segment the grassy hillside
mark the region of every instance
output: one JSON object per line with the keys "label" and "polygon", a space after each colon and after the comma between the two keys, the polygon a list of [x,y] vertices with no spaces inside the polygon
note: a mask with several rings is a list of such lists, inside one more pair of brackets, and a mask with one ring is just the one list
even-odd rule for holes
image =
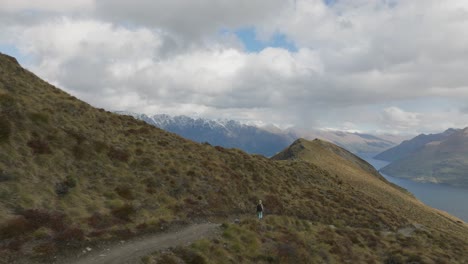
{"label": "grassy hillside", "polygon": [[418,181],[441,183],[468,188],[468,128],[457,131],[441,141],[434,141],[425,145],[425,146],[414,152],[404,158],[395,161],[380,170],[387,174]]}
{"label": "grassy hillside", "polygon": [[[347,259],[371,263],[419,260],[429,263],[462,263],[467,258],[468,228],[460,221],[423,205],[402,191],[393,187],[372,172],[372,168],[352,165],[352,159],[335,153],[321,163],[298,159],[274,161],[237,150],[195,143],[126,116],[121,116],[94,108],[43,81],[23,68],[11,57],[0,55],[0,246],[1,262],[9,263],[20,258],[49,262],[54,255],[103,240],[124,238],[149,232],[156,232],[171,225],[208,220],[225,221],[234,217],[245,216],[239,225],[225,224],[222,237],[208,241],[199,241],[192,246],[150,256],[146,260],[153,263],[161,258],[185,259],[196,258],[202,263],[218,263],[220,259],[238,263],[279,262],[300,263],[299,259],[341,263]],[[267,213],[266,221],[259,223],[250,217],[258,199],[264,200]],[[400,232],[408,228],[414,231],[408,236]]]}

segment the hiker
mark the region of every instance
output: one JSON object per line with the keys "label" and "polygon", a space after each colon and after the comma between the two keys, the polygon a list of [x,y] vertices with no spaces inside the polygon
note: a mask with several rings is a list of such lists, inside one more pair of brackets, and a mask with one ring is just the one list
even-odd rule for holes
{"label": "hiker", "polygon": [[263,214],[264,208],[262,203],[262,199],[261,201],[260,199],[256,209],[257,213],[258,219],[262,219],[263,218]]}

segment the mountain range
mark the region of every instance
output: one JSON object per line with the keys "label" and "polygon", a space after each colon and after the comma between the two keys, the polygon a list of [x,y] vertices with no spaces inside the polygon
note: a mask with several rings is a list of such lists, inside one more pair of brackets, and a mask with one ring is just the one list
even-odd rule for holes
{"label": "mountain range", "polygon": [[397,146],[391,148],[382,152],[375,156],[376,159],[392,162],[406,157],[413,153],[418,151],[423,148],[429,143],[442,141],[446,139],[453,134],[460,130],[451,128],[442,133],[432,134],[421,134],[411,139],[402,142]]}
{"label": "mountain range", "polygon": [[186,116],[170,116],[166,114],[160,114],[149,116],[145,114],[140,114],[129,112],[119,111],[115,113],[125,115],[129,115],[162,129],[175,133],[185,138],[193,140],[200,143],[207,142],[213,145],[217,145],[229,148],[238,148],[252,154],[260,154],[268,157],[272,156],[281,151],[289,145],[295,140],[299,138],[313,139],[318,138],[332,142],[345,148],[356,154],[368,156],[374,154],[379,153],[400,143],[407,136],[389,135],[375,135],[353,132],[313,129],[315,130],[303,130],[291,128],[287,129],[281,129],[275,126],[261,127],[243,124],[237,121],[231,120],[214,120],[202,118],[194,118]]}
{"label": "mountain range", "polygon": [[384,173],[393,176],[424,182],[441,183],[468,188],[468,128],[463,129],[449,129],[440,134],[420,135],[410,140],[405,141],[398,146],[388,150],[376,156],[376,159],[391,161],[391,163],[380,170]]}
{"label": "mountain range", "polygon": [[171,116],[164,114],[160,114],[151,116],[126,112],[116,112],[119,114],[129,115],[162,129],[179,135],[185,138],[201,143],[208,143],[215,146],[220,146],[228,148],[237,148],[252,154],[260,154],[268,157],[272,156],[288,146],[295,139],[293,134],[287,133],[273,133],[255,126],[247,125],[241,123],[233,120],[213,120],[201,118],[193,118],[186,116]]}
{"label": "mountain range", "polygon": [[[183,225],[208,221],[220,224],[218,236],[152,254],[144,258],[146,263],[425,263],[467,263],[468,228],[464,222],[450,215],[424,205],[407,192],[386,181],[367,163],[339,146],[322,140],[308,141],[300,138],[272,159],[259,155],[250,155],[240,150],[194,142],[130,117],[95,108],[49,84],[19,65],[16,59],[0,53],[0,263],[56,263],[64,254],[79,256],[93,246],[114,241],[123,241]],[[255,205],[259,199],[264,200],[265,216],[261,221],[255,218]]]}

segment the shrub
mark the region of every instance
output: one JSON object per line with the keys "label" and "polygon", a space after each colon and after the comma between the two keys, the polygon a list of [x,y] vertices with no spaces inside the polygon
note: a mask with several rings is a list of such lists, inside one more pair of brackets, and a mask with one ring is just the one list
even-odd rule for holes
{"label": "shrub", "polygon": [[69,188],[73,188],[77,186],[76,185],[77,183],[75,178],[71,176],[67,176],[64,182],[64,184],[66,184]]}
{"label": "shrub", "polygon": [[135,233],[131,230],[127,228],[123,229],[114,230],[113,232],[112,232],[115,236],[123,239],[127,239],[131,238],[135,236]]}
{"label": "shrub", "polygon": [[[20,251],[22,246],[24,242],[22,239],[14,239],[10,241],[3,247],[6,249],[13,251]],[[7,262],[10,263],[14,263],[12,262]]]}
{"label": "shrub", "polygon": [[47,114],[43,113],[31,113],[30,112],[29,117],[33,122],[37,124],[44,123],[48,123],[49,121],[49,116]]}
{"label": "shrub", "polygon": [[114,223],[111,217],[107,215],[105,215],[101,214],[97,212],[95,213],[87,219],[88,225],[96,229],[103,229],[111,227]]}
{"label": "shrub", "polygon": [[62,196],[66,195],[69,191],[69,187],[65,184],[62,182],[58,183],[57,183],[55,187],[55,191],[58,196]]}
{"label": "shrub", "polygon": [[11,134],[11,125],[9,121],[6,117],[0,115],[0,142],[4,142],[8,140]]}
{"label": "shrub", "polygon": [[52,152],[47,142],[44,140],[37,138],[33,139],[31,139],[27,144],[33,151],[34,154],[51,154]]}
{"label": "shrub", "polygon": [[99,153],[100,153],[104,151],[107,147],[107,144],[103,142],[99,141],[95,141],[93,142],[94,150]]}
{"label": "shrub", "polygon": [[69,176],[67,176],[67,178],[63,181],[59,183],[56,184],[55,191],[58,196],[62,196],[66,195],[69,191],[69,189],[74,188],[76,185],[76,181],[73,177]]}
{"label": "shrub", "polygon": [[54,238],[55,241],[81,241],[85,238],[83,230],[80,229],[76,227],[70,227],[72,228],[68,228],[58,233]]}
{"label": "shrub", "polygon": [[25,217],[21,216],[17,217],[9,220],[0,226],[0,238],[5,239],[7,239],[19,236],[29,232],[33,230],[34,228]]}
{"label": "shrub", "polygon": [[402,256],[398,254],[394,254],[387,257],[384,261],[385,264],[401,264],[405,263],[405,262]]}
{"label": "shrub", "polygon": [[130,186],[119,186],[115,188],[116,193],[123,198],[129,200],[133,200],[134,198],[133,192]]}
{"label": "shrub", "polygon": [[269,212],[267,213],[276,214],[282,214],[284,209],[283,204],[283,203],[279,197],[275,195],[267,195],[264,200],[265,204],[265,209]]}
{"label": "shrub", "polygon": [[111,147],[107,154],[110,159],[119,161],[123,162],[127,162],[128,161],[130,156],[129,157],[128,151],[123,150],[112,147]]}
{"label": "shrub", "polygon": [[0,94],[0,115],[9,115],[16,110],[16,104],[15,100],[11,95],[7,94]]}
{"label": "shrub", "polygon": [[15,176],[11,174],[4,171],[0,170],[0,182],[4,182],[14,180],[15,178]]}
{"label": "shrub", "polygon": [[174,253],[182,259],[185,263],[192,264],[204,264],[208,263],[205,257],[194,251],[186,248],[179,248],[181,247],[174,249]]}
{"label": "shrub", "polygon": [[182,260],[178,257],[171,253],[163,253],[156,259],[156,263],[174,264],[178,264],[183,263],[183,260]]}
{"label": "shrub", "polygon": [[136,209],[131,205],[129,204],[127,204],[123,206],[112,210],[111,212],[113,216],[119,219],[124,221],[129,222],[131,221],[131,217],[136,214]]}
{"label": "shrub", "polygon": [[164,140],[161,140],[157,142],[158,145],[164,147],[170,144],[168,143],[170,142],[168,142]]}
{"label": "shrub", "polygon": [[47,242],[38,245],[33,248],[34,253],[40,256],[48,256],[57,253],[58,249],[55,243],[51,242]]}
{"label": "shrub", "polygon": [[41,227],[48,227],[55,231],[60,231],[64,230],[67,226],[65,216],[64,214],[57,212],[49,212],[44,210],[34,209],[29,209],[22,212],[21,214],[28,222],[31,227],[35,230]]}
{"label": "shrub", "polygon": [[85,158],[87,153],[87,149],[84,145],[80,144],[79,145],[75,145],[72,150],[73,154],[76,159],[81,160]]}

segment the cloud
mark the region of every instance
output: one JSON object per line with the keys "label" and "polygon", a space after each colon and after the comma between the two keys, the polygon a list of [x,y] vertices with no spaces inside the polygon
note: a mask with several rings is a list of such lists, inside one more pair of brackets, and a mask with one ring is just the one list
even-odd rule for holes
{"label": "cloud", "polygon": [[389,129],[398,130],[405,130],[416,127],[420,126],[421,122],[421,114],[412,112],[407,112],[397,107],[390,107],[384,109],[381,116],[382,121]]}
{"label": "cloud", "polygon": [[[441,4],[436,0],[394,1],[372,0],[337,1],[327,5],[323,0],[269,1],[264,0],[252,1],[159,1],[139,0],[135,1],[83,0],[70,2],[41,0],[36,2],[26,1],[9,1],[0,8],[0,42],[15,46],[20,52],[29,58],[27,67],[41,76],[94,105],[111,109],[155,113],[190,114],[196,112],[206,116],[232,118],[248,121],[259,121],[300,126],[347,127],[358,129],[365,127],[413,131],[446,125],[463,125],[461,106],[468,98],[467,56],[468,52],[468,5],[466,1],[456,0]],[[278,47],[269,47],[255,52],[244,49],[241,39],[232,32],[243,28],[252,28],[259,40],[281,35],[295,45],[295,50]],[[431,98],[443,98],[459,109],[446,112],[443,105],[431,105]]]}
{"label": "cloud", "polygon": [[0,0],[0,12],[8,12],[12,13],[17,12],[64,12],[82,10],[92,10],[94,7],[94,0],[74,0],[70,1],[56,0],[36,0],[32,1],[28,0]]}
{"label": "cloud", "polygon": [[96,2],[96,15],[101,18],[118,23],[125,21],[129,23],[140,25],[147,27],[156,27],[171,32],[185,39],[200,38],[201,35],[212,34],[226,28],[237,28],[254,25],[273,18],[292,1],[276,0],[239,0],[235,1],[223,0],[219,1],[205,0],[192,1],[188,0],[157,1],[149,0],[137,0],[133,1],[119,0],[101,0]]}
{"label": "cloud", "polygon": [[387,131],[414,133],[438,133],[450,128],[464,128],[468,126],[468,123],[464,117],[460,114],[458,109],[454,108],[441,111],[434,110],[427,112],[410,112],[394,106],[384,109],[380,114],[380,121],[383,127],[385,127]]}

